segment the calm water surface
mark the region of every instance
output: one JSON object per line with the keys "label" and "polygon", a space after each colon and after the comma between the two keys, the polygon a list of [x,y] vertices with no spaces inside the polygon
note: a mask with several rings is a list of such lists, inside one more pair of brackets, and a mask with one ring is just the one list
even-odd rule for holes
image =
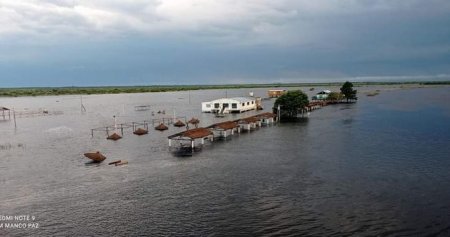
{"label": "calm water surface", "polygon": [[[62,115],[17,119],[17,130],[12,121],[0,123],[0,215],[34,215],[40,229],[14,229],[0,228],[0,236],[126,236],[149,235],[236,236],[240,235],[265,236],[283,235],[340,236],[403,236],[450,235],[450,87],[382,91],[377,97],[367,97],[361,93],[357,104],[329,106],[313,112],[309,117],[297,123],[284,123],[233,136],[230,140],[207,143],[202,151],[189,158],[174,157],[168,150],[167,136],[182,130],[171,127],[169,131],[159,132],[151,130],[148,136],[137,137],[127,130],[123,139],[115,142],[106,140],[104,134],[98,132],[91,138],[89,129],[112,124],[112,116],[117,114],[119,122],[136,121],[153,118],[149,112],[134,112],[134,105],[150,104],[153,111],[165,110],[168,117],[174,109],[179,116],[199,117],[203,126],[221,120],[208,114],[200,114],[200,102],[226,96],[245,96],[250,90],[215,90],[184,92],[83,96],[87,114],[80,114],[80,96],[21,98],[1,98],[0,105],[20,109],[62,111]],[[120,159],[129,161],[129,165],[120,167],[107,166],[107,162],[97,165],[88,164],[82,153],[99,149],[109,158],[105,161]],[[265,89],[254,89],[256,96],[265,96]],[[265,110],[269,110],[274,101],[264,101]],[[250,113],[230,116],[224,120],[254,114]],[[358,88],[363,91],[375,88]]]}

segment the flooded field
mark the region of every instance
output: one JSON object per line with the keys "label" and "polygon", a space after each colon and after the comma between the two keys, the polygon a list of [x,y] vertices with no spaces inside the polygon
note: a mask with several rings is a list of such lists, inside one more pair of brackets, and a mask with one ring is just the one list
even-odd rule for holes
{"label": "flooded field", "polygon": [[[161,132],[151,129],[148,135],[140,136],[133,135],[131,130],[125,130],[123,139],[116,141],[106,140],[106,134],[97,132],[92,138],[90,128],[112,125],[114,114],[119,123],[169,117],[176,111],[176,116],[196,117],[201,121],[200,126],[253,115],[255,111],[218,118],[210,114],[202,114],[200,103],[221,97],[246,96],[252,90],[256,96],[266,97],[266,89],[213,90],[138,94],[92,95],[81,97],[86,111],[81,113],[80,96],[64,96],[1,98],[0,105],[24,111],[58,111],[57,115],[21,117],[17,119],[17,129],[12,120],[0,121],[0,216],[31,215],[40,228],[0,228],[0,236],[83,236],[192,235],[197,236],[212,235],[225,236],[248,235],[311,235],[315,236],[340,235],[381,235],[385,236],[412,235],[450,235],[450,127],[450,87],[410,88],[391,88],[384,86],[355,88],[359,91],[358,103],[328,106],[313,112],[299,123],[283,123],[232,136],[229,140],[206,143],[202,150],[191,157],[175,157],[169,151],[167,136],[184,130],[170,125],[168,131]],[[83,153],[98,150],[108,157],[102,164],[89,164]],[[129,161],[128,165],[118,167],[108,166],[108,162],[120,159]],[[263,100],[264,111],[271,111],[274,100]],[[301,88],[311,96],[324,88]],[[150,105],[150,110],[136,111],[135,106]],[[368,97],[365,93],[380,90],[378,95]],[[164,110],[166,115],[151,113]]]}

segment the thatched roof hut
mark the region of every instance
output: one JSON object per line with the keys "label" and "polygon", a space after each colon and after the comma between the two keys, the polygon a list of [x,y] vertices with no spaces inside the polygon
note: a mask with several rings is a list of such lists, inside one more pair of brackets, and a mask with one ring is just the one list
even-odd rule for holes
{"label": "thatched roof hut", "polygon": [[148,130],[141,128],[136,129],[133,133],[136,135],[140,135],[138,136],[148,134]]}
{"label": "thatched roof hut", "polygon": [[193,124],[195,125],[200,123],[200,120],[196,118],[191,118],[188,122],[188,123]]}
{"label": "thatched roof hut", "polygon": [[174,122],[174,126],[177,127],[182,127],[186,126],[186,124],[179,120],[175,123]]}
{"label": "thatched roof hut", "polygon": [[92,162],[101,162],[106,159],[106,157],[98,151],[94,152],[85,153],[84,156],[92,160],[94,161]]}
{"label": "thatched roof hut", "polygon": [[122,137],[116,133],[114,133],[106,138],[109,140],[114,140],[115,141],[121,139]]}
{"label": "thatched roof hut", "polygon": [[162,123],[155,127],[156,130],[163,131],[168,129],[168,127]]}

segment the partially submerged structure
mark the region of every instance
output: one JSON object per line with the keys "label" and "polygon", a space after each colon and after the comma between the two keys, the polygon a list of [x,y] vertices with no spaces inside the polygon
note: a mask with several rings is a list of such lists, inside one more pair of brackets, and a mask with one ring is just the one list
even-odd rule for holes
{"label": "partially submerged structure", "polygon": [[142,135],[148,134],[148,130],[146,129],[141,128],[137,128],[133,133],[133,134],[141,136]]}
{"label": "partially submerged structure", "polygon": [[188,121],[188,124],[191,124],[195,126],[195,128],[197,128],[199,123],[200,123],[200,120],[196,118],[190,118],[192,119]]}
{"label": "partially submerged structure", "polygon": [[175,124],[174,122],[174,126],[177,127],[183,127],[187,125],[180,120],[178,120]]}
{"label": "partially submerged structure", "polygon": [[259,126],[260,128],[261,124],[261,119],[255,116],[250,116],[252,117],[249,117],[238,120],[237,121],[239,125],[242,130],[251,131],[249,130],[254,129]]}
{"label": "partially submerged structure", "polygon": [[106,158],[105,156],[98,151],[94,152],[85,153],[84,156],[90,159],[94,162],[101,162],[105,160]]}
{"label": "partially submerged structure", "polygon": [[107,139],[110,140],[114,140],[115,141],[121,139],[122,137],[115,132],[113,134],[108,136]]}
{"label": "partially submerged structure", "polygon": [[176,147],[175,153],[180,156],[188,156],[192,155],[193,152],[196,151],[196,140],[200,140],[202,145],[204,144],[205,139],[210,139],[208,140],[213,141],[214,137],[212,131],[206,128],[193,128],[195,129],[186,130],[186,131],[175,134],[168,137],[169,141],[169,147],[172,147],[172,141],[178,141],[180,145]]}
{"label": "partially submerged structure", "polygon": [[211,113],[217,113],[221,114],[228,113],[240,113],[252,110],[256,110],[258,107],[257,99],[252,97],[235,97],[231,98],[223,98],[215,100],[208,102],[202,102],[202,112]]}
{"label": "partially submerged structure", "polygon": [[312,97],[313,100],[323,100],[327,99],[329,95],[332,92],[329,90],[324,90],[322,91],[321,91]]}
{"label": "partially submerged structure", "polygon": [[225,138],[230,135],[233,135],[235,131],[236,132],[240,133],[240,127],[237,121],[227,121],[225,122],[217,123],[209,126],[208,128],[211,129],[214,135],[214,137],[221,137]]}
{"label": "partially submerged structure", "polygon": [[287,90],[283,89],[270,89],[272,90],[268,90],[268,97],[271,98],[277,98],[287,93]]}
{"label": "partially submerged structure", "polygon": [[277,115],[273,113],[267,112],[268,113],[264,113],[254,116],[260,119],[261,125],[269,125],[274,123],[277,116]]}
{"label": "partially submerged structure", "polygon": [[135,106],[135,111],[145,111],[150,110],[151,106],[149,105],[137,105],[139,106]]}
{"label": "partially submerged structure", "polygon": [[[8,108],[4,107],[0,107],[1,117],[2,115],[3,120],[10,119],[11,117],[11,110]],[[9,117],[7,118],[6,119],[6,114]]]}
{"label": "partially submerged structure", "polygon": [[161,123],[159,125],[155,127],[156,130],[163,131],[168,129],[168,128],[165,124]]}

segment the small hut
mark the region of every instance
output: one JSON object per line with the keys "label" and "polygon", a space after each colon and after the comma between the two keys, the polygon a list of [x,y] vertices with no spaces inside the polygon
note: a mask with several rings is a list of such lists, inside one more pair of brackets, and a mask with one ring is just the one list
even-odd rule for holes
{"label": "small hut", "polygon": [[200,120],[196,118],[190,118],[192,119],[188,121],[188,123],[193,124],[197,129],[199,122],[200,124]]}
{"label": "small hut", "polygon": [[140,135],[138,136],[148,134],[148,130],[141,128],[136,129],[133,133],[136,135]]}
{"label": "small hut", "polygon": [[163,131],[168,129],[168,127],[162,123],[159,124],[159,125],[155,127],[156,130]]}
{"label": "small hut", "polygon": [[177,127],[183,127],[187,125],[180,120],[178,120],[175,124],[174,122],[174,126]]}
{"label": "small hut", "polygon": [[114,134],[108,136],[107,139],[110,140],[114,140],[115,141],[121,139],[122,137],[116,133],[112,133]]}
{"label": "small hut", "polygon": [[257,127],[257,126],[261,126],[261,119],[255,116],[251,116],[251,117],[244,118],[239,120],[237,120],[239,125],[241,129],[249,131],[253,128],[253,129]]}
{"label": "small hut", "polygon": [[259,114],[254,117],[256,117],[260,119],[262,125],[266,125],[273,124],[275,122],[276,114],[268,112],[266,113]]}
{"label": "small hut", "polygon": [[221,137],[226,138],[229,134],[233,135],[236,130],[239,134],[240,132],[240,127],[237,121],[227,121],[225,122],[217,123],[210,126],[207,128],[211,128],[213,131],[213,133],[216,132],[218,133],[218,137]]}
{"label": "small hut", "polygon": [[[192,153],[195,149],[195,141],[200,138],[202,146],[204,144],[204,140],[207,139],[213,140],[213,134],[209,129],[205,128],[194,128],[196,129],[192,129],[172,135],[168,137],[169,141],[169,147],[173,146],[172,145],[172,140],[175,140],[180,141],[180,145],[179,149],[184,152]],[[181,142],[186,141],[190,142],[189,146],[187,146]]]}
{"label": "small hut", "polygon": [[6,115],[8,115],[8,119],[12,118],[11,117],[11,110],[8,108],[4,107],[0,107],[0,112],[1,110],[3,120],[6,120]]}

